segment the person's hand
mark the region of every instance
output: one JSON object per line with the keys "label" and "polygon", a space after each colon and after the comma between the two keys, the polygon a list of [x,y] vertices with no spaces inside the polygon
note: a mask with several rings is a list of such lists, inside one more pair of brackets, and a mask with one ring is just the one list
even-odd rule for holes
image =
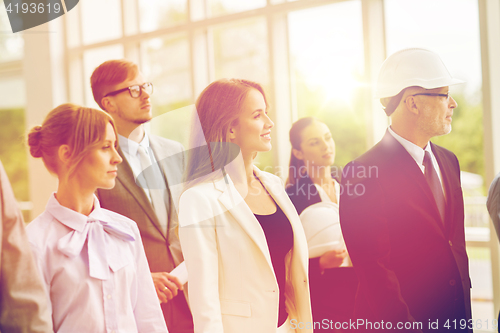
{"label": "person's hand", "polygon": [[160,303],[166,303],[172,299],[178,294],[178,289],[183,290],[183,286],[180,282],[177,277],[168,273],[164,272],[159,272],[155,273],[151,273],[155,287]]}
{"label": "person's hand", "polygon": [[325,269],[339,267],[347,256],[348,255],[346,249],[337,249],[339,250],[335,250],[329,251],[322,255],[319,260],[319,264],[322,274]]}

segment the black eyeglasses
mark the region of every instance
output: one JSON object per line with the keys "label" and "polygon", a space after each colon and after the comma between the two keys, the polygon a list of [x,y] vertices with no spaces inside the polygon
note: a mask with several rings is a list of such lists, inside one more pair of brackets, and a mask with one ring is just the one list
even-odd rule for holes
{"label": "black eyeglasses", "polygon": [[432,96],[437,97],[435,96],[444,97],[447,99],[450,97],[449,93],[444,94],[436,93],[419,93],[411,95],[412,96],[423,95],[428,96]]}
{"label": "black eyeglasses", "polygon": [[111,92],[106,94],[104,97],[111,96],[118,94],[124,91],[128,90],[131,97],[133,98],[137,98],[141,96],[143,89],[147,94],[151,95],[153,92],[153,84],[149,82],[147,82],[141,85],[135,85],[131,86]]}

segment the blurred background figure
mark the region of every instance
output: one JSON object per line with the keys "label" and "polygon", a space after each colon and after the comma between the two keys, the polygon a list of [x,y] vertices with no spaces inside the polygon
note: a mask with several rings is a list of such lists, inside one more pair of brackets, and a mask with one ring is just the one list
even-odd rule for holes
{"label": "blurred background figure", "polygon": [[[193,150],[188,160],[187,187],[180,200],[179,209],[180,237],[190,279],[190,290],[189,295],[196,333],[256,333],[297,332],[310,333],[311,314],[307,273],[307,244],[299,218],[278,177],[258,169],[253,163],[257,153],[270,151],[271,147],[271,130],[274,125],[268,114],[268,104],[263,88],[258,84],[247,80],[221,79],[210,84],[199,96],[196,106],[202,131],[198,147],[207,147],[205,155],[203,149]],[[234,163],[242,160],[240,167],[226,166],[224,162],[231,149],[224,149],[224,145],[238,145],[240,152]],[[193,179],[193,175],[208,175],[212,178]],[[192,133],[192,138],[198,138],[200,133]],[[305,328],[295,330],[299,325]]]}
{"label": "blurred background figure", "polygon": [[331,167],[335,160],[335,143],[328,127],[316,118],[308,117],[300,119],[293,124],[289,134],[292,147],[286,190],[301,217],[308,243],[309,251],[309,272],[313,321],[322,323],[321,327],[315,327],[315,331],[335,331],[335,323],[348,322],[352,316],[357,285],[357,278],[349,258],[342,235],[339,222],[339,207],[340,189],[339,180]]}
{"label": "blurred background figure", "polygon": [[[490,186],[486,205],[494,226],[498,238],[500,239],[500,173],[496,175],[496,176]],[[498,322],[500,322],[500,311],[498,317]],[[500,326],[498,330],[500,333]]]}
{"label": "blurred background figure", "polygon": [[60,332],[100,333],[125,331],[130,332],[167,332],[145,255],[139,231],[134,221],[101,207],[94,193],[99,188],[113,188],[117,174],[117,166],[122,160],[117,151],[117,135],[112,117],[102,111],[64,103],[51,111],[46,117],[42,126],[36,126],[30,131],[28,140],[31,156],[41,158],[48,170],[58,178],[58,189],[49,199],[45,211],[28,225],[27,234],[45,283],[50,300],[54,330]]}
{"label": "blurred background figure", "polygon": [[0,332],[25,333],[41,333],[52,332],[52,322],[46,296],[40,275],[35,264],[26,234],[23,219],[4,169],[0,161],[0,221],[1,225],[0,234],[1,247],[0,272]]}

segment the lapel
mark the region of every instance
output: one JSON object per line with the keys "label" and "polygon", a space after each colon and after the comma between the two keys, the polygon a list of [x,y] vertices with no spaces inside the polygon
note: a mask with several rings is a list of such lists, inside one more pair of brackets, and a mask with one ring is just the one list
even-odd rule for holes
{"label": "lapel", "polygon": [[156,215],[151,204],[144,191],[141,187],[136,184],[133,173],[132,169],[128,163],[126,158],[120,148],[118,148],[118,152],[124,161],[118,165],[117,178],[127,191],[132,195],[144,212],[153,223],[157,230],[161,233],[163,237],[167,237],[163,232]]}
{"label": "lapel", "polygon": [[226,174],[223,179],[213,182],[216,189],[222,192],[218,199],[220,203],[224,206],[234,219],[256,245],[265,258],[270,268],[273,269],[273,267],[266,238],[264,232],[255,216],[237,190],[230,177]]}
{"label": "lapel", "polygon": [[[421,196],[426,205],[421,208],[433,216],[432,223],[435,230],[444,237],[444,227],[438,208],[431,190],[421,170],[413,158],[399,142],[387,131],[382,141],[387,148],[388,153],[388,161],[391,161],[392,169],[389,173],[393,179],[394,184],[398,184],[399,188],[403,187],[410,196],[409,200],[412,200],[411,193],[420,193]],[[429,221],[429,219],[424,220]]]}
{"label": "lapel", "polygon": [[300,218],[294,206],[284,188],[284,184],[269,177],[269,175],[254,166],[254,171],[257,176],[262,182],[274,200],[279,206],[288,219],[293,231],[293,236],[292,265],[291,269],[296,269],[300,266],[301,271],[307,273],[308,269],[305,263],[308,263],[308,250],[307,243]]}
{"label": "lapel", "polygon": [[[241,227],[257,246],[266,259],[270,268],[274,271],[265,234],[257,219],[237,190],[229,176],[227,174],[223,179],[214,182],[215,188],[223,193],[218,198],[220,203],[224,206],[234,219]],[[303,231],[297,228],[302,228],[300,220],[294,207],[284,189],[284,186],[264,173],[254,166],[254,172],[261,181],[268,192],[287,217],[292,227],[294,235],[294,240],[293,253],[295,258],[299,258],[299,254],[307,253],[307,248],[303,247],[304,241],[299,237],[303,236]],[[305,266],[303,268],[305,272]]]}

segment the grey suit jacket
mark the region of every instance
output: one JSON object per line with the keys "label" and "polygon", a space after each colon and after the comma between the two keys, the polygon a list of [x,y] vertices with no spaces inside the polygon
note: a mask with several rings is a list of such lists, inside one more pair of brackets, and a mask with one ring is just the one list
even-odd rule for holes
{"label": "grey suit jacket", "polygon": [[[172,248],[168,242],[168,233],[161,227],[152,205],[143,189],[136,184],[132,170],[121,150],[117,150],[124,161],[118,165],[118,173],[115,187],[109,190],[99,189],[97,193],[102,207],[111,210],[128,217],[136,222],[140,231],[151,272],[170,272],[175,266],[172,255],[172,251],[180,251],[180,249]],[[184,168],[183,149],[181,143],[149,134],[150,145],[161,168],[168,184],[176,185],[181,183]],[[173,326],[192,327],[192,320],[186,300],[182,293],[169,302],[161,305],[169,332],[192,332],[192,329],[174,329]],[[170,228],[170,224],[177,224],[177,214],[174,203],[178,199],[176,194],[173,190],[170,207],[174,211],[170,212],[171,220],[169,224],[170,233],[175,231]],[[164,184],[158,184],[160,188]]]}
{"label": "grey suit jacket", "polygon": [[52,321],[47,301],[47,295],[44,290],[40,274],[37,269],[25,231],[22,216],[19,210],[6,174],[0,161],[0,246],[1,250],[0,261],[0,332],[35,332],[39,333],[52,332]]}

